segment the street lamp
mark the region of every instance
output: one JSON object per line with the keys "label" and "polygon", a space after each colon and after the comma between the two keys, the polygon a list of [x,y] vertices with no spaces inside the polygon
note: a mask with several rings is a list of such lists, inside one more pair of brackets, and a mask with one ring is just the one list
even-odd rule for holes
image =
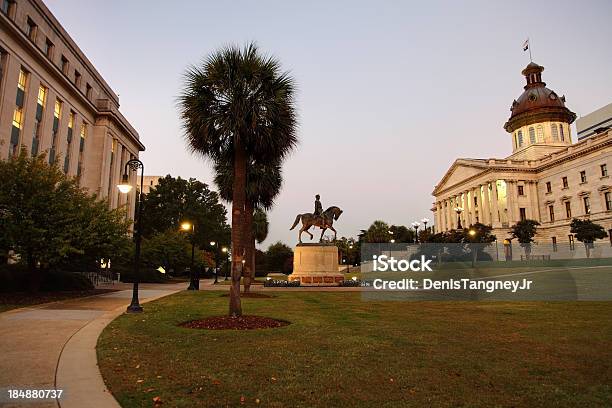
{"label": "street lamp", "polygon": [[215,277],[214,284],[218,283],[218,265],[219,261],[218,250],[218,246],[216,246],[216,242],[211,240],[210,245],[213,247],[215,256],[215,267],[214,271]]}
{"label": "street lamp", "polygon": [[431,221],[427,218],[423,218],[421,221],[424,225],[424,229],[426,232],[427,228],[427,224]]}
{"label": "street lamp", "polygon": [[462,229],[461,222],[461,217],[460,217],[463,210],[463,208],[458,206],[454,208],[454,210],[457,214],[457,229]]}
{"label": "street lamp", "polygon": [[194,272],[194,265],[195,243],[195,224],[188,222],[183,222],[181,225],[181,229],[184,231],[191,231],[191,255],[190,278],[190,282],[189,286],[186,290],[199,290],[199,283],[200,282],[196,283],[196,278]]}
{"label": "street lamp", "polygon": [[128,175],[128,169],[137,172],[140,167],[141,171],[140,189],[137,198],[137,206],[134,227],[135,249],[134,262],[134,277],[132,299],[130,304],[127,309],[127,313],[138,313],[144,311],[139,302],[139,284],[140,276],[139,276],[141,240],[142,236],[142,220],[144,168],[144,164],[139,159],[131,159],[125,163],[124,172],[121,183],[117,187],[121,193],[126,194],[130,192],[132,188]]}
{"label": "street lamp", "polygon": [[414,243],[418,243],[418,231],[420,224],[420,223],[415,221],[411,224],[415,231],[415,238]]}
{"label": "street lamp", "polygon": [[[223,253],[227,253],[228,255],[228,263],[230,260],[231,254],[230,254],[228,249],[227,247],[223,247],[222,250]],[[230,268],[226,268],[225,275],[225,276],[224,280],[228,281],[228,269]]]}

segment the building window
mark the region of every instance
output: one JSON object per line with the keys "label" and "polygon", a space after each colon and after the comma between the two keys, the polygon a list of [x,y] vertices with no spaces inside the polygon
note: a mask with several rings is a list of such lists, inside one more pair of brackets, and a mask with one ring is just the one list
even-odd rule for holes
{"label": "building window", "polygon": [[590,200],[588,196],[584,196],[583,199],[584,209],[585,215],[589,215],[591,211],[590,204]]}
{"label": "building window", "polygon": [[521,221],[525,221],[527,219],[526,214],[526,209],[524,208],[519,208],[520,218]]}
{"label": "building window", "polygon": [[86,98],[90,100],[91,100],[92,96],[92,87],[91,87],[88,82],[86,85]]}
{"label": "building window", "polygon": [[609,229],[608,231],[609,241],[610,239],[610,244],[612,247],[612,229]]}
{"label": "building window", "polygon": [[66,75],[68,74],[69,64],[68,60],[63,54],[61,57],[61,67],[62,73]]}
{"label": "building window", "polygon": [[606,205],[606,210],[608,211],[612,210],[612,193],[610,192],[606,192],[604,195],[604,197]]}
{"label": "building window", "polygon": [[554,222],[555,221],[554,214],[554,207],[553,205],[549,205],[548,210],[549,208],[549,214],[550,222]]}
{"label": "building window", "polygon": [[564,141],[565,140],[564,135],[564,127],[561,123],[559,126],[560,133],[560,137],[561,141]]}
{"label": "building window", "polygon": [[13,118],[11,135],[9,147],[9,157],[13,157],[17,155],[20,142],[20,134],[23,127],[23,109],[18,106],[14,112]]}
{"label": "building window", "polygon": [[77,172],[77,177],[80,178],[82,174],[83,164],[84,152],[85,142],[87,135],[87,125],[86,123],[82,123],[80,129],[80,137],[79,152],[79,156]]}
{"label": "building window", "polygon": [[537,140],[539,143],[543,142],[544,138],[543,128],[542,125],[538,125],[536,129],[537,129]]}
{"label": "building window", "polygon": [[535,145],[536,141],[535,131],[533,127],[529,127],[529,135],[530,143]]}
{"label": "building window", "polygon": [[569,236],[568,234],[569,248],[570,250],[574,250],[575,249],[574,242],[574,236],[570,234]]}
{"label": "building window", "polygon": [[74,83],[78,89],[79,87],[80,89],[81,81],[81,77],[82,77],[80,73],[76,70],[75,69],[74,76]]}
{"label": "building window", "polygon": [[52,136],[51,147],[49,153],[49,163],[52,164],[55,162],[57,151],[57,140],[59,125],[61,119],[62,107],[62,102],[58,99],[56,99],[54,107],[54,114],[52,132]]}
{"label": "building window", "polygon": [[559,137],[558,133],[558,129],[556,124],[552,124],[551,126],[551,130],[553,139],[553,141],[558,141]]}
{"label": "building window", "polygon": [[14,18],[14,12],[16,4],[15,0],[2,0],[2,4],[1,9],[2,13],[6,15],[10,18]]}
{"label": "building window", "polygon": [[53,59],[54,44],[47,38],[45,42],[45,46],[44,51],[46,55],[49,59]]}
{"label": "building window", "polygon": [[38,154],[40,138],[41,138],[41,133],[42,121],[44,109],[46,105],[47,92],[47,88],[39,84],[39,89],[38,94],[36,111],[35,120],[34,132],[32,141],[31,154],[33,157]]}
{"label": "building window", "polygon": [[566,218],[568,218],[568,219],[572,217],[571,212],[571,203],[568,201],[565,202]]}
{"label": "building window", "polygon": [[68,124],[67,141],[66,155],[64,161],[64,173],[68,174],[70,165],[70,161],[72,148],[73,132],[75,121],[75,113],[72,111],[70,111]]}
{"label": "building window", "polygon": [[518,185],[517,187],[518,191],[518,195],[521,196],[525,195],[524,194],[524,186],[522,185]]}
{"label": "building window", "polygon": [[34,22],[29,16],[27,19],[26,35],[30,38],[29,39],[35,43],[37,31],[37,26]]}
{"label": "building window", "polygon": [[586,175],[586,171],[580,171],[580,175],[581,183],[586,183],[587,181]]}
{"label": "building window", "polygon": [[556,237],[551,237],[552,239],[552,248],[553,252],[557,252],[557,241]]}
{"label": "building window", "polygon": [[607,170],[607,166],[606,164],[602,164],[601,166],[600,164],[601,176],[602,177],[607,177],[608,175]]}
{"label": "building window", "polygon": [[518,145],[519,147],[523,145],[523,137],[522,130],[519,130],[518,133]]}
{"label": "building window", "polygon": [[474,205],[476,207],[478,207],[478,197],[476,196],[473,197]]}
{"label": "building window", "polygon": [[562,177],[562,182],[563,188],[568,188],[568,181],[567,177]]}
{"label": "building window", "polygon": [[551,193],[552,191],[551,182],[546,182],[546,189],[547,193]]}

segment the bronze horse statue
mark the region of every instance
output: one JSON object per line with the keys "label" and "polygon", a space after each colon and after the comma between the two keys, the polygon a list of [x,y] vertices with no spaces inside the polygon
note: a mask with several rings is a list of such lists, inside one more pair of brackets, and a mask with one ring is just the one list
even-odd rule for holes
{"label": "bronze horse statue", "polygon": [[339,207],[331,206],[319,216],[311,213],[298,214],[290,230],[293,230],[301,220],[302,222],[302,226],[299,233],[299,242],[302,243],[301,236],[302,232],[306,232],[310,235],[310,239],[313,239],[313,234],[308,231],[313,226],[318,227],[322,229],[321,236],[319,242],[321,242],[326,229],[331,229],[334,233],[334,239],[336,239],[337,232],[333,227],[333,222],[339,218],[343,211]]}

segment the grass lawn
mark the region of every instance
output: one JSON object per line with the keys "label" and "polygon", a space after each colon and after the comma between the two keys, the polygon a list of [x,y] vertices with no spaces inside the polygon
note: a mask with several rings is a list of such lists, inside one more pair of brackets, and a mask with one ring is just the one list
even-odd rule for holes
{"label": "grass lawn", "polygon": [[0,293],[0,312],[23,307],[36,305],[51,302],[96,295],[115,291],[111,289],[91,289],[93,290],[71,291],[45,292],[33,293],[26,292],[6,293]]}
{"label": "grass lawn", "polygon": [[151,407],[153,397],[160,397],[167,407],[232,406],[301,407],[322,406],[326,407],[355,406],[365,407],[432,406],[505,407],[548,406],[583,407],[612,406],[612,302],[366,302],[355,292],[316,292],[274,291],[272,299],[242,299],[245,313],[287,320],[293,324],[282,328],[251,331],[216,331],[188,329],[176,326],[183,321],[227,313],[228,301],[220,292],[182,292],[145,305],[145,313],[141,315],[122,315],[106,328],[98,342],[98,360],[105,382],[123,407]]}

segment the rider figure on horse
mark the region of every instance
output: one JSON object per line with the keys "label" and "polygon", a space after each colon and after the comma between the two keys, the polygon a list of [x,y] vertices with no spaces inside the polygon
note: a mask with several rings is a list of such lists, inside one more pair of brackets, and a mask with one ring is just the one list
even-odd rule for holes
{"label": "rider figure on horse", "polygon": [[325,220],[323,216],[323,210],[322,205],[320,201],[320,196],[318,193],[315,197],[315,202],[314,215],[320,217],[322,225],[323,223],[324,225],[325,221]]}

